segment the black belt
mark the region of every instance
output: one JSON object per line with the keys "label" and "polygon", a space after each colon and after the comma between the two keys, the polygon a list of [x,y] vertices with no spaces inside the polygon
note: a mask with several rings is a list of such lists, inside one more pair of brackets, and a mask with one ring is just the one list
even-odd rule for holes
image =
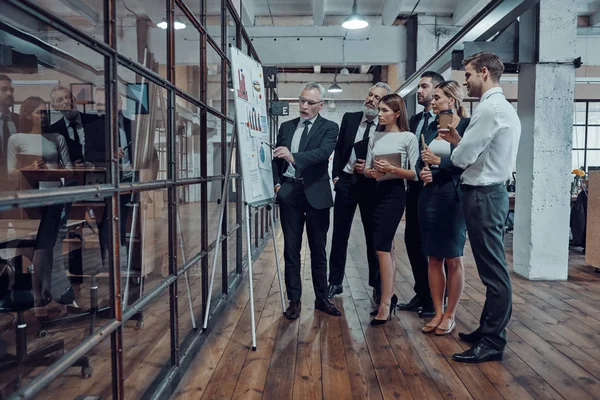
{"label": "black belt", "polygon": [[301,179],[299,179],[287,177],[284,176],[283,178],[283,182],[285,182],[295,184],[302,184],[303,182],[303,180]]}
{"label": "black belt", "polygon": [[494,183],[489,185],[485,185],[477,186],[473,185],[461,184],[460,187],[462,191],[468,191],[485,189],[494,188],[500,186],[505,186],[505,185],[504,181],[500,183]]}

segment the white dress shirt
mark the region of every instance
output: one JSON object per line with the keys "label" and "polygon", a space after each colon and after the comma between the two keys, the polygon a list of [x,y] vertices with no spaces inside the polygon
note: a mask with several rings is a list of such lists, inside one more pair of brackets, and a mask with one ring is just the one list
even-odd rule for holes
{"label": "white dress shirt", "polygon": [[[70,140],[75,140],[75,133],[78,135],[79,142],[82,147],[82,154],[85,155],[85,135],[84,128],[82,122],[82,118],[79,112],[75,121],[77,124],[76,132],[72,131],[74,130],[68,126],[72,123],[65,117],[63,117],[63,121],[66,125]],[[77,160],[72,160],[75,161]]]}
{"label": "white dress shirt", "polygon": [[517,113],[513,106],[507,101],[500,87],[494,87],[483,94],[478,105],[471,118],[470,123],[458,145],[451,156],[453,164],[465,170],[461,176],[461,182],[466,185],[477,186],[486,186],[501,183],[510,178],[516,158],[521,130],[521,124]]}
{"label": "white dress shirt", "polygon": [[[301,137],[305,126],[304,121],[301,117],[293,136],[290,151],[292,153],[298,153]],[[295,167],[290,163],[284,175],[286,177],[291,178],[295,178]],[[312,123],[309,124],[308,135],[309,136],[315,121],[318,117],[318,113],[316,116],[308,120]]]}
{"label": "white dress shirt", "polygon": [[[368,120],[363,112],[363,116],[355,136],[354,143],[357,143],[363,140],[363,138],[367,125]],[[354,147],[352,147],[351,154],[347,164],[344,166],[343,172],[350,174],[354,174],[354,164],[356,163],[357,159]],[[376,130],[378,122],[378,118],[376,117],[372,120],[373,124],[370,130],[369,135],[369,139],[373,137],[374,133]]]}

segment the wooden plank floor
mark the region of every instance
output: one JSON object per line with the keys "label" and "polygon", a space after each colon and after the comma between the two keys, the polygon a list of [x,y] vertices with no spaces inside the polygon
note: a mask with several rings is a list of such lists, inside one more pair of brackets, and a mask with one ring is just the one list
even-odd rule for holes
{"label": "wooden plank floor", "polygon": [[[457,314],[457,330],[449,337],[426,336],[419,331],[425,322],[409,311],[400,313],[389,323],[380,327],[371,327],[369,313],[374,307],[367,281],[366,250],[358,216],[352,229],[343,294],[333,300],[343,312],[343,317],[337,318],[314,311],[314,296],[310,274],[308,244],[303,245],[303,285],[302,312],[299,320],[289,321],[283,318],[272,243],[268,244],[255,265],[254,275],[257,352],[251,351],[250,316],[247,285],[241,288],[223,313],[174,394],[173,399],[382,399],[401,398],[510,399],[585,399],[600,398],[600,274],[584,264],[584,255],[573,250],[570,257],[569,280],[564,282],[528,281],[512,274],[514,307],[508,331],[508,344],[503,361],[477,365],[456,363],[451,360],[452,354],[468,348],[467,344],[458,340],[457,332],[476,329],[486,290],[479,280],[469,244],[465,250],[465,289]],[[413,297],[413,280],[403,240],[404,226],[402,222],[396,237],[396,293],[403,301]],[[509,263],[512,263],[512,234],[506,237]],[[279,228],[276,233],[280,258],[284,245]]]}

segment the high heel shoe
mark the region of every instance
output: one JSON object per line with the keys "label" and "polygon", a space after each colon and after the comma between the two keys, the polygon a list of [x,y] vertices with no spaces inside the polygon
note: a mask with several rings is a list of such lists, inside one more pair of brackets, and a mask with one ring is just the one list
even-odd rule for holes
{"label": "high heel shoe", "polygon": [[392,314],[392,312],[395,316],[396,310],[396,306],[398,299],[396,295],[393,295],[393,296],[390,303],[389,310],[388,318],[383,320],[375,318],[371,320],[370,325],[374,326],[381,325],[385,324],[386,322],[391,320]]}
{"label": "high heel shoe", "polygon": [[[394,294],[391,299],[390,307],[390,311],[391,311],[391,307],[395,309],[398,302],[398,299],[396,295]],[[370,313],[370,316],[376,316],[378,313],[378,309],[376,309]],[[395,315],[395,312],[394,313]]]}

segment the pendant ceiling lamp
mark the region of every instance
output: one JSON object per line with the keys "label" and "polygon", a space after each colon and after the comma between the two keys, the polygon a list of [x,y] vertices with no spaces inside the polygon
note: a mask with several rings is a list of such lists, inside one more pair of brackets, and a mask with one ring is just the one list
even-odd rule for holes
{"label": "pendant ceiling lamp", "polygon": [[344,22],[342,23],[342,27],[349,29],[360,29],[365,28],[369,25],[364,16],[363,16],[357,12],[357,0],[354,0],[352,12],[349,16],[345,18]]}
{"label": "pendant ceiling lamp", "polygon": [[337,84],[336,79],[337,73],[335,77],[334,75],[334,80],[332,85],[328,88],[327,92],[332,93],[339,93],[343,91],[341,87]]}

